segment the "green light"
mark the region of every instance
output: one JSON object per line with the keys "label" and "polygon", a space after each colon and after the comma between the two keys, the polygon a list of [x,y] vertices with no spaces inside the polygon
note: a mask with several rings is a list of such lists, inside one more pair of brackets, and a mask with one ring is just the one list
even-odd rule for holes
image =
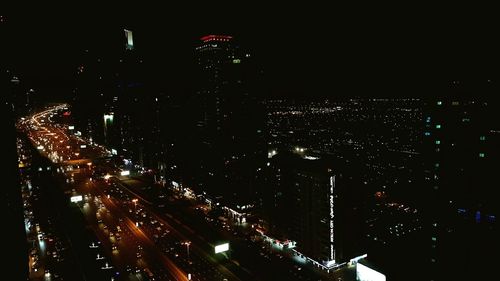
{"label": "green light", "polygon": [[480,136],[480,140],[483,141],[487,138],[484,136]]}
{"label": "green light", "polygon": [[440,140],[436,140],[435,143],[435,144],[439,145],[440,144]]}
{"label": "green light", "polygon": [[436,124],[436,129],[440,129],[441,127],[442,126],[438,124],[437,126]]}
{"label": "green light", "polygon": [[479,156],[480,158],[484,158],[485,157],[485,153],[479,153]]}
{"label": "green light", "polygon": [[232,63],[233,61],[233,64],[238,64],[242,61],[239,59],[233,59]]}

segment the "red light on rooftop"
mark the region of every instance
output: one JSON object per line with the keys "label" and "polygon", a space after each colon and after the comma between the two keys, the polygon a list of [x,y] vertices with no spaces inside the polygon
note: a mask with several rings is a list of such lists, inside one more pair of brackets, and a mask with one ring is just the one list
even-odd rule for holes
{"label": "red light on rooftop", "polygon": [[233,38],[231,37],[233,36],[223,35],[208,35],[200,38],[200,40],[204,42],[213,41],[228,41]]}
{"label": "red light on rooftop", "polygon": [[71,112],[67,111],[62,114],[65,116],[70,116],[71,114]]}

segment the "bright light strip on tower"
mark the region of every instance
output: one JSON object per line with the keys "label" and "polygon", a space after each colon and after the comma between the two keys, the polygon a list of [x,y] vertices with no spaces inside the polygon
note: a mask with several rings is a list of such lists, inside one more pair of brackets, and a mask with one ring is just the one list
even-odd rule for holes
{"label": "bright light strip on tower", "polygon": [[335,180],[335,176],[331,176],[330,179],[330,220],[329,224],[330,230],[330,261],[331,261],[335,262],[335,258],[334,239],[334,194]]}
{"label": "bright light strip on tower", "polygon": [[133,40],[133,35],[131,30],[124,29],[125,34],[127,41],[127,49],[132,50],[134,45]]}

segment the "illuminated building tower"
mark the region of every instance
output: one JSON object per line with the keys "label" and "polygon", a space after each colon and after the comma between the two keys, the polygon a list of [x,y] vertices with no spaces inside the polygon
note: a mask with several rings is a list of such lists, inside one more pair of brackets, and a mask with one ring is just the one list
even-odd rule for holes
{"label": "illuminated building tower", "polygon": [[279,153],[271,159],[268,167],[269,183],[269,193],[265,198],[266,204],[271,205],[266,211],[270,219],[272,233],[279,233],[278,237],[295,241],[299,252],[319,265],[328,269],[362,254],[363,248],[363,224],[360,213],[360,209],[356,202],[363,196],[355,179],[353,167],[339,160],[284,153]]}
{"label": "illuminated building tower", "polygon": [[201,38],[195,51],[198,68],[198,79],[196,96],[192,104],[192,113],[196,127],[196,136],[193,137],[190,151],[196,151],[193,163],[197,163],[196,182],[203,184],[206,191],[215,195],[222,195],[230,201],[238,200],[237,196],[249,200],[252,196],[252,187],[258,160],[265,160],[263,133],[264,115],[259,96],[259,73],[252,56],[238,45],[233,37],[225,35],[208,35]]}
{"label": "illuminated building tower", "polygon": [[200,72],[200,87],[199,94],[201,101],[201,116],[199,116],[199,125],[204,127],[205,130],[213,134],[211,131],[221,131],[222,127],[223,105],[224,99],[221,94],[223,83],[227,82],[223,72],[226,65],[230,64],[234,55],[235,50],[232,37],[224,35],[209,35],[200,38],[201,44],[196,48],[197,62]]}
{"label": "illuminated building tower", "polygon": [[428,101],[424,109],[424,131],[425,179],[427,183],[427,191],[422,201],[427,227],[426,263],[424,267],[430,269],[429,280],[481,280],[491,276],[489,271],[477,271],[475,267],[493,268],[498,251],[494,246],[498,238],[495,234],[497,226],[496,217],[499,211],[496,193],[498,168],[500,164],[500,156],[499,152],[500,138],[498,107],[484,100],[458,99],[438,99]]}

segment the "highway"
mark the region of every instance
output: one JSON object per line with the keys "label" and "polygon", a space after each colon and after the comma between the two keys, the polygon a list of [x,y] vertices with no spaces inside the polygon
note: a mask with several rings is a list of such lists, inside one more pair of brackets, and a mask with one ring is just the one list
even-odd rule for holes
{"label": "highway", "polygon": [[[325,276],[318,275],[310,270],[305,270],[288,260],[283,259],[283,254],[274,252],[264,245],[251,241],[249,232],[230,224],[215,225],[208,216],[196,211],[198,204],[171,193],[166,208],[159,208],[152,203],[151,194],[140,188],[135,188],[126,184],[128,177],[118,176],[119,167],[110,161],[103,161],[111,156],[110,152],[103,147],[83,138],[75,129],[55,121],[62,113],[68,110],[68,105],[62,104],[42,111],[19,123],[18,128],[24,130],[38,151],[57,165],[58,181],[68,201],[71,196],[82,196],[82,202],[72,203],[83,215],[87,229],[92,232],[95,241],[85,246],[90,248],[100,269],[109,272],[110,280],[175,280],[226,281],[293,280],[326,280]],[[221,238],[231,243],[230,252],[214,254],[214,241]],[[103,171],[109,171],[108,175],[103,175]]]}
{"label": "highway", "polygon": [[72,195],[84,195],[85,201],[77,203],[89,227],[98,239],[95,243],[96,260],[101,261],[102,269],[116,272],[113,280],[190,280],[240,280],[213,260],[194,243],[190,244],[189,258],[185,244],[190,240],[172,227],[162,218],[158,216],[140,202],[135,205],[137,212],[131,212],[130,196],[123,196],[121,188],[114,186],[109,182],[92,178],[93,159],[109,156],[109,152],[101,146],[88,143],[80,137],[69,134],[69,129],[52,121],[53,117],[67,109],[67,105],[59,105],[36,114],[19,125],[27,131],[29,137],[40,153],[61,166],[57,168],[65,193]]}

